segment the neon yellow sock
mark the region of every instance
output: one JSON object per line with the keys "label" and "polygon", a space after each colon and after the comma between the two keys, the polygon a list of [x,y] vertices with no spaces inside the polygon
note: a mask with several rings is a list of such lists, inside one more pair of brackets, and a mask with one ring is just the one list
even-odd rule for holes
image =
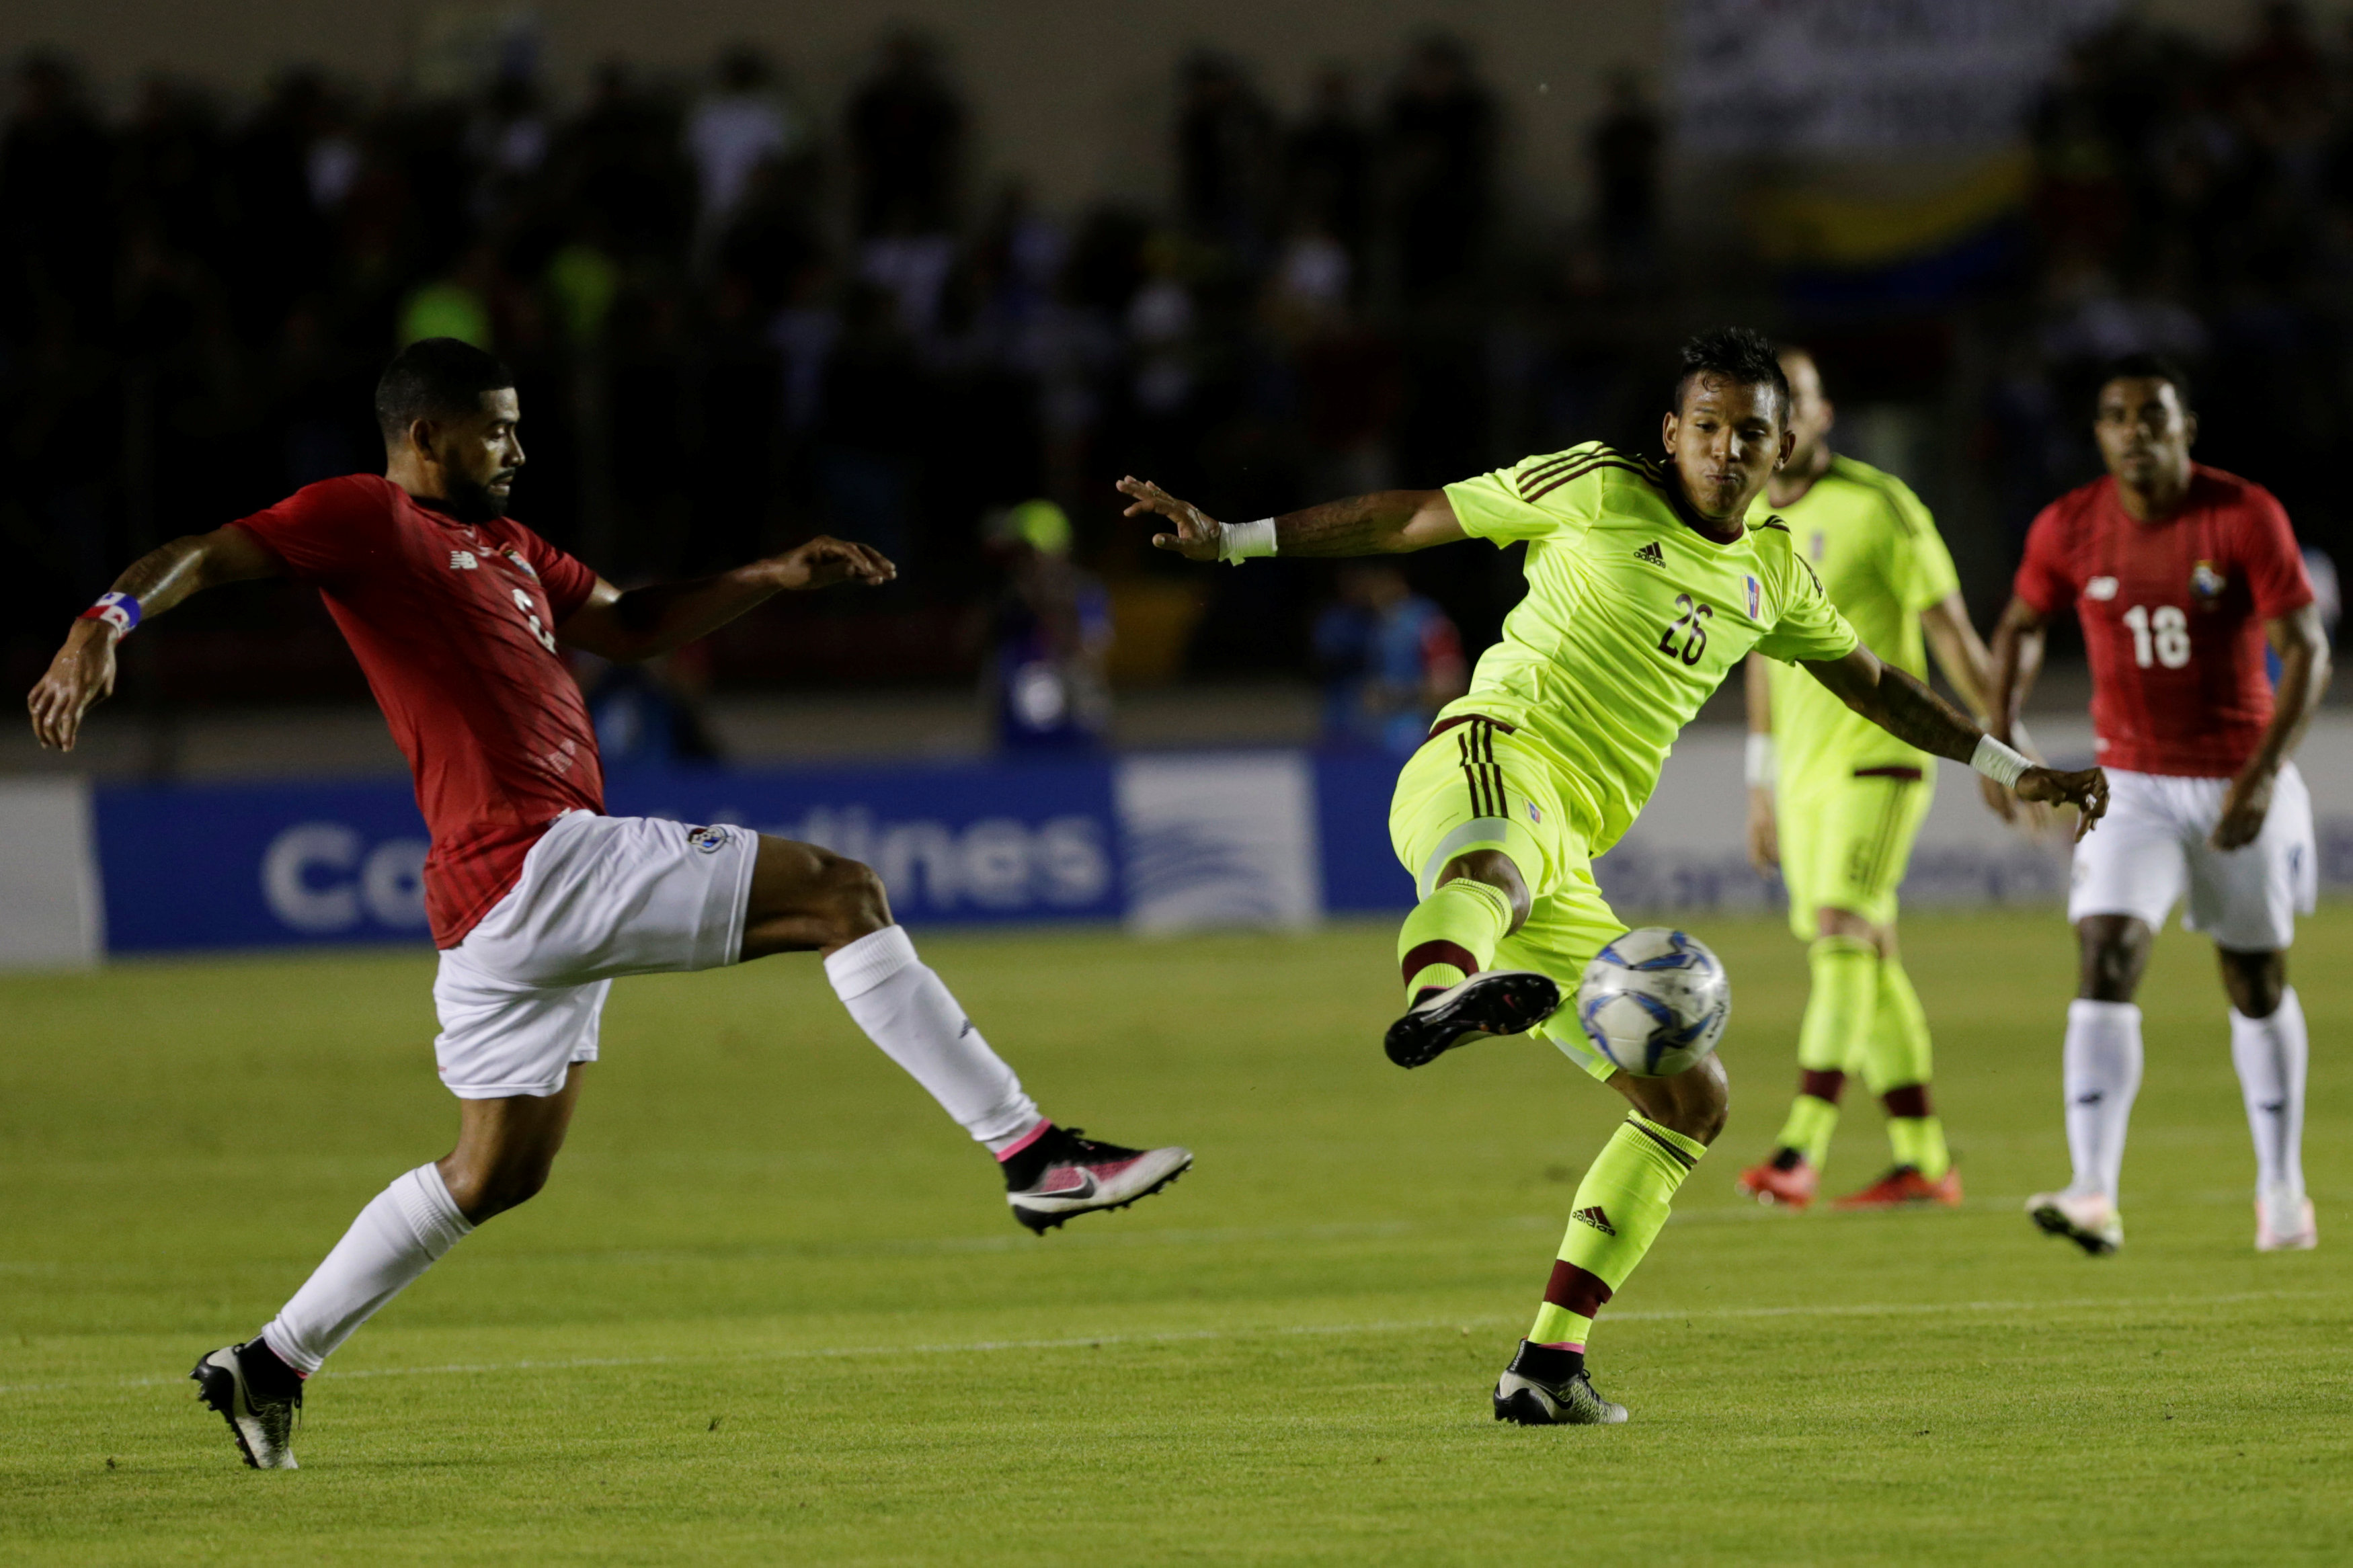
{"label": "neon yellow sock", "polygon": [[1878,1006],[1880,960],[1875,947],[1862,939],[1835,935],[1818,938],[1809,948],[1810,987],[1799,1037],[1800,1090],[1778,1136],[1778,1147],[1799,1149],[1818,1170],[1824,1164],[1838,1116],[1838,1101],[1843,1087],[1845,1065],[1870,1037]]}
{"label": "neon yellow sock", "polygon": [[1930,1181],[1940,1180],[1952,1163],[1939,1119],[1933,1114],[1927,1091],[1933,1071],[1933,1043],[1924,1007],[1900,961],[1891,955],[1880,963],[1878,996],[1865,1070],[1873,1089],[1880,1093],[1889,1115],[1888,1133],[1895,1163],[1914,1165]]}
{"label": "neon yellow sock", "polygon": [[[1836,1102],[1810,1090],[1797,1095],[1776,1142],[1776,1149],[1798,1149],[1810,1164],[1819,1169],[1823,1165],[1840,1112]],[[1807,1074],[1810,1080],[1816,1075]]]}
{"label": "neon yellow sock", "polygon": [[1407,916],[1398,934],[1398,953],[1409,1006],[1424,989],[1451,987],[1492,963],[1495,947],[1510,929],[1513,910],[1508,897],[1498,889],[1467,878],[1458,878],[1439,887]]}
{"label": "neon yellow sock", "polygon": [[1940,1119],[1933,1115],[1915,1117],[1891,1117],[1886,1125],[1895,1164],[1915,1166],[1928,1181],[1940,1181],[1951,1166],[1951,1157],[1946,1142]]}
{"label": "neon yellow sock", "polygon": [[1526,1338],[1537,1343],[1583,1346],[1600,1306],[1609,1300],[1645,1255],[1669,1215],[1672,1195],[1705,1152],[1705,1145],[1632,1112],[1586,1173],[1574,1198],[1572,1215],[1542,1306]]}

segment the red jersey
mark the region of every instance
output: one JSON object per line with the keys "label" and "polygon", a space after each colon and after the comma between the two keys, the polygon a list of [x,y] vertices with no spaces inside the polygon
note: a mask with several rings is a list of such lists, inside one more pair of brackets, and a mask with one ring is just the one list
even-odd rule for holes
{"label": "red jersey", "polygon": [[385,477],[360,475],[322,481],[238,522],[281,558],[296,579],[315,584],[365,673],[395,739],[412,766],[417,799],[433,841],[423,868],[427,910],[437,946],[454,947],[518,879],[528,850],[555,816],[572,808],[603,811],[601,762],[581,695],[558,652],[553,628],[587,600],[596,582],[593,571],[512,520],[467,524],[420,504]]}
{"label": "red jersey", "polygon": [[2099,763],[2122,770],[2193,777],[2232,777],[2255,750],[2273,713],[2263,623],[2309,605],[2315,597],[2284,510],[2262,487],[2218,469],[2196,465],[2183,506],[2164,520],[2141,523],[2124,511],[2113,478],[2104,478],[2060,498],[2038,515],[2015,581],[2016,596],[2047,617],[2073,604],[2083,628],[2094,685],[2092,710]]}

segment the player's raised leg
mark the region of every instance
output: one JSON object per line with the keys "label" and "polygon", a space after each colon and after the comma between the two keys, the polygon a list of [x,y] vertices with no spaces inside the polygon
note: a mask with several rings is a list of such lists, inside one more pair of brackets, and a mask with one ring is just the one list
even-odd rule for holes
{"label": "player's raised leg", "polygon": [[1047,1120],[936,974],[922,963],[905,930],[892,921],[882,880],[869,868],[812,846],[763,837],[752,877],[741,942],[744,960],[786,952],[818,951],[837,994],[860,1028],[1001,1163],[1009,1204],[1018,1221],[1039,1234],[1087,1212],[1121,1208],[1169,1184],[1190,1165],[1192,1154],[1177,1146],[1139,1150],[1091,1140]]}
{"label": "player's raised leg", "polygon": [[1728,1103],[1727,1080],[1721,1062],[1711,1055],[1683,1074],[1652,1079],[1617,1072],[1607,1080],[1635,1107],[1587,1172],[1572,1202],[1572,1215],[1536,1317],[1493,1394],[1496,1418],[1528,1425],[1614,1424],[1627,1420],[1627,1410],[1595,1393],[1584,1358],[1595,1319],[1646,1254],[1666,1222],[1674,1194],[1722,1128]]}
{"label": "player's raised leg", "polygon": [[1472,1038],[1523,1033],[1541,1023],[1560,1005],[1562,983],[1576,976],[1494,964],[1497,948],[1527,920],[1536,889],[1573,858],[1565,850],[1566,814],[1507,727],[1475,717],[1443,723],[1402,770],[1392,803],[1391,835],[1401,861],[1415,876],[1423,897],[1400,927],[1397,946],[1408,1007],[1385,1036],[1385,1052],[1399,1067],[1417,1068]]}

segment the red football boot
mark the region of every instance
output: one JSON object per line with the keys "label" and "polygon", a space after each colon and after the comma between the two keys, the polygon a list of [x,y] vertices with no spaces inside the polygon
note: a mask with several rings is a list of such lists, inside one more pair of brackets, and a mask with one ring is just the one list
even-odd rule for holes
{"label": "red football boot", "polygon": [[1780,1205],[1801,1211],[1811,1204],[1819,1188],[1819,1171],[1795,1151],[1783,1150],[1771,1160],[1742,1172],[1736,1179],[1736,1189],[1767,1206]]}
{"label": "red football boot", "polygon": [[1949,1168],[1942,1179],[1930,1183],[1915,1166],[1899,1165],[1868,1187],[1833,1201],[1832,1208],[1839,1211],[1881,1209],[1921,1205],[1960,1206],[1963,1201],[1962,1184],[1956,1166]]}

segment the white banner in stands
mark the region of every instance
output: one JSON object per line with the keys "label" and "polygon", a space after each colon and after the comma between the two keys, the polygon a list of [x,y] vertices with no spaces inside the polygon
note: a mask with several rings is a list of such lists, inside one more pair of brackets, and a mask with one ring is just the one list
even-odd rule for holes
{"label": "white banner in stands", "polygon": [[1301,926],[1316,921],[1323,910],[1314,773],[1310,758],[1298,752],[1130,757],[1115,765],[1114,794],[1124,848],[1128,925],[1137,931],[1155,933],[1230,926]]}
{"label": "white banner in stands", "polygon": [[79,778],[0,778],[0,968],[69,968],[95,964],[104,950],[101,909],[91,841],[90,789]]}
{"label": "white banner in stands", "polygon": [[1835,154],[1987,150],[2018,142],[2038,91],[2057,73],[2067,44],[2117,15],[2120,0],[1681,0],[1677,15],[1675,99],[1681,145],[1708,154],[1805,153]]}

